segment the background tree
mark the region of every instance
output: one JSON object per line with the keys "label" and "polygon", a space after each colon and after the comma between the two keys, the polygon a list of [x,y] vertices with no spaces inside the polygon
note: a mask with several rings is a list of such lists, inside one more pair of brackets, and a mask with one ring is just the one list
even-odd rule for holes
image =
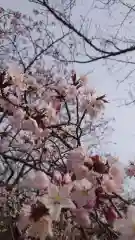
{"label": "background tree", "polygon": [[[70,12],[70,20],[69,17],[69,13],[68,13],[64,11],[60,11],[59,6],[61,7],[61,0],[59,5],[55,8],[56,4],[54,4],[50,1],[42,0],[34,0],[30,1],[38,4],[41,5],[41,8],[46,11],[56,20],[68,29],[72,31],[79,39],[83,41],[84,45],[84,49],[88,49],[87,46],[88,46],[90,50],[86,53],[87,60],[84,61],[84,63],[90,62],[97,61],[97,60],[109,58],[117,56],[134,51],[134,45],[133,43],[128,41],[126,42],[121,42],[121,38],[116,44],[114,41],[117,40],[117,37],[121,27],[122,27],[122,23],[120,26],[118,31],[117,29],[117,35],[113,42],[109,35],[108,38],[104,39],[98,39],[96,37],[89,35],[94,33],[86,32],[86,28],[83,28],[87,19],[85,17],[81,17],[83,18],[83,23],[81,27],[81,29],[77,28],[76,27],[72,19],[73,19],[72,12]],[[129,9],[130,7],[129,13],[129,15],[132,10],[133,12],[133,6],[122,2],[120,1],[110,1],[106,3],[106,1],[93,1],[95,2],[91,4],[91,7],[98,9],[99,6],[100,10],[102,6],[107,6],[111,5],[111,7],[116,3],[119,7],[119,3],[125,6]],[[79,60],[75,59],[73,60],[79,63],[79,61]],[[102,46],[104,42],[105,47],[102,47]],[[99,2],[99,5],[95,4]],[[80,61],[80,63],[83,63],[83,60],[82,62]],[[72,1],[70,1],[71,5]],[[70,10],[72,10],[71,7]]]}

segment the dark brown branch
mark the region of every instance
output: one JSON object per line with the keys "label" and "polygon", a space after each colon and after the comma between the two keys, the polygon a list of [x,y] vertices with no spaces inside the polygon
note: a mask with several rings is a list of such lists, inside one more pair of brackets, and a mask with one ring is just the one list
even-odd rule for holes
{"label": "dark brown branch", "polygon": [[[67,62],[86,63],[94,62],[98,60],[105,59],[109,58],[110,57],[116,56],[131,52],[135,50],[135,45],[130,46],[129,48],[121,49],[119,51],[113,52],[104,51],[104,50],[97,47],[93,44],[91,40],[86,37],[85,35],[75,28],[75,26],[66,20],[61,16],[63,15],[59,13],[59,14],[51,7],[49,5],[47,1],[43,0],[44,1],[38,0],[34,1],[32,1],[39,4],[45,7],[55,18],[56,19],[69,29],[73,31],[75,33],[81,38],[89,45],[95,50],[100,53],[102,53],[102,56],[97,57],[93,57],[89,60],[85,61],[73,61],[67,60]],[[58,59],[61,61],[64,61],[65,63],[65,60]]]}
{"label": "dark brown branch", "polygon": [[25,69],[24,72],[26,72],[29,68],[30,70],[30,68],[34,63],[37,59],[38,60],[39,57],[43,54],[49,49],[52,47],[53,47],[53,45],[60,41],[70,34],[69,32],[67,33],[61,37],[57,39],[49,45],[44,49],[41,50],[33,59],[28,65]]}

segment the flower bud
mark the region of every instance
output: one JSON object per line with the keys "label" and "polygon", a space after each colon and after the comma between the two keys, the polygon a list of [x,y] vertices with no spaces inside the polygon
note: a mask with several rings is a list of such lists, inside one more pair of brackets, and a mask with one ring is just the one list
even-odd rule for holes
{"label": "flower bud", "polygon": [[115,210],[111,207],[109,207],[105,212],[105,217],[108,223],[110,223],[110,224],[114,222],[115,219],[116,221],[117,215],[117,214]]}
{"label": "flower bud", "polygon": [[55,172],[54,170],[54,180],[58,181],[59,182],[63,181],[62,180],[62,176],[60,172],[56,170]]}
{"label": "flower bud", "polygon": [[66,185],[67,184],[71,182],[71,175],[70,177],[69,173],[66,173],[63,177],[63,181]]}

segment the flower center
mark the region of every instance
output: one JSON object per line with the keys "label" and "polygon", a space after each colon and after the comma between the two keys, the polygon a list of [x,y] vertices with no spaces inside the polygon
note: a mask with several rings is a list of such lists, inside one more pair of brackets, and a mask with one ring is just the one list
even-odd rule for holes
{"label": "flower center", "polygon": [[88,190],[87,189],[84,189],[83,188],[82,193],[84,196],[88,196]]}
{"label": "flower center", "polygon": [[55,203],[60,203],[61,198],[59,194],[57,194],[54,199]]}

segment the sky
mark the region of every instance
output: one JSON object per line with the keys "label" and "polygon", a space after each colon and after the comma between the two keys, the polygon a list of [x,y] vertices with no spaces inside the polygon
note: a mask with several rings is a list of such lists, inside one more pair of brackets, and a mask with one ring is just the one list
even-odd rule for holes
{"label": "sky", "polygon": [[[123,82],[118,86],[118,81],[122,81],[131,69],[131,66],[118,65],[116,62],[108,65],[100,61],[95,64],[90,64],[80,65],[74,64],[73,67],[81,74],[85,74],[88,72],[92,72],[88,75],[89,79],[89,84],[96,87],[99,92],[106,94],[109,101],[105,114],[108,118],[115,117],[115,121],[114,121],[112,126],[114,130],[109,139],[111,143],[101,146],[101,151],[111,152],[113,154],[120,157],[120,159],[124,164],[131,160],[135,159],[135,105],[124,106],[120,106],[124,99],[129,99],[128,90],[129,92],[130,87],[129,83],[133,83],[135,74],[133,70],[133,75],[129,77],[129,79]],[[113,34],[113,31],[116,31],[116,23],[120,22],[123,18],[123,13],[114,8],[115,14],[110,13],[100,10],[95,10],[90,13],[85,0],[78,0],[78,4],[74,11],[74,21],[77,27],[79,20],[80,13],[86,15],[86,13],[90,19],[91,17],[99,30],[99,22],[102,27],[102,31],[98,30],[98,35],[101,36],[102,34],[106,35],[110,30]],[[5,8],[10,8],[14,10],[18,10],[27,14],[31,14],[32,8],[32,4],[25,0],[0,0],[0,5]],[[125,30],[118,31],[118,35],[123,36],[128,36],[130,31],[131,36],[133,35],[129,27],[129,22],[125,21]],[[110,22],[110,17],[109,13],[113,15]],[[128,0],[128,4],[133,1]],[[129,21],[132,19],[129,17]],[[109,19],[109,24],[107,23]]]}

